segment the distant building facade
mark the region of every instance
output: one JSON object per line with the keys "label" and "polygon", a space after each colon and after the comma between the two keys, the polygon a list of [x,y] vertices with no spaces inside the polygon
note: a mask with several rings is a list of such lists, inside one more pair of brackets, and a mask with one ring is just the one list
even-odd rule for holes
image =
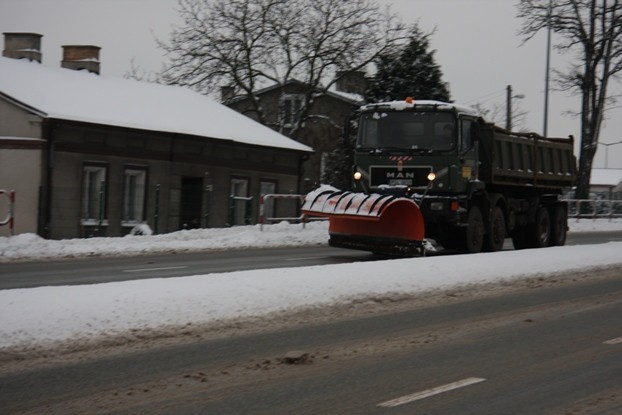
{"label": "distant building facade", "polygon": [[[303,165],[303,179],[306,190],[319,186],[324,168],[323,161],[329,152],[334,150],[338,139],[342,136],[345,122],[363,103],[363,96],[367,81],[363,72],[356,71],[342,73],[334,91],[314,96],[313,108],[308,118],[301,129],[293,133],[291,126],[295,123],[305,95],[309,92],[309,86],[300,81],[292,80],[281,86],[272,86],[258,91],[254,94],[259,98],[266,117],[266,124],[275,128],[283,120],[283,134],[301,143],[313,148],[314,152]],[[246,97],[234,97],[230,88],[222,88],[222,100],[225,104],[239,112],[256,120],[259,118]]]}
{"label": "distant building facade", "polygon": [[622,200],[622,169],[599,169],[593,168],[591,173],[590,188],[590,192],[596,194],[600,199],[609,200]]}
{"label": "distant building facade", "polygon": [[[182,88],[99,76],[99,47],[89,46],[64,46],[63,69],[41,66],[40,35],[32,33],[5,33],[5,48],[0,59],[0,189],[16,190],[15,219],[16,233],[32,232],[53,239],[98,236],[121,236],[145,224],[158,233],[202,227],[220,227],[255,223],[258,217],[259,195],[267,193],[299,193],[302,164],[312,149],[273,131],[201,95]],[[0,236],[8,236],[8,227],[0,227]]]}

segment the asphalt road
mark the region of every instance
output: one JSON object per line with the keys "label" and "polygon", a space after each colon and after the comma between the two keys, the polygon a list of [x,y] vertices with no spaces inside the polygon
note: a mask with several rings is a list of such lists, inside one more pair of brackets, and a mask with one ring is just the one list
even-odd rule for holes
{"label": "asphalt road", "polygon": [[[163,278],[245,270],[332,264],[377,260],[379,258],[367,252],[335,248],[325,246],[317,247],[215,251],[127,257],[89,258],[66,260],[0,263],[0,289],[26,288],[45,286],[88,284],[154,278]],[[603,243],[622,240],[622,232],[569,233],[567,245]],[[506,249],[512,249],[511,240],[506,240]]]}
{"label": "asphalt road", "polygon": [[[390,313],[258,334],[249,334],[132,351],[132,353],[98,358],[95,354],[74,362],[51,359],[46,366],[19,365],[7,370],[0,365],[0,412],[10,414],[80,414],[84,413],[145,414],[456,414],[622,414],[622,280],[619,269],[573,283],[553,283],[543,286],[536,280],[524,291],[473,299],[449,299],[439,304]],[[301,351],[292,358],[308,355],[298,364],[288,364],[285,358],[292,351]]]}

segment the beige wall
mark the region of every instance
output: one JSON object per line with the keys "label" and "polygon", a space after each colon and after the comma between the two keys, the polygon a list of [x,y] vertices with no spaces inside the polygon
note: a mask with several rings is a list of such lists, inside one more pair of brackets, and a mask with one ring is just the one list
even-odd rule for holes
{"label": "beige wall", "polygon": [[[0,99],[0,190],[16,190],[16,200],[14,212],[15,222],[15,233],[37,233],[39,188],[41,184],[42,154],[43,142],[41,138],[41,117],[32,113],[16,103]],[[3,196],[0,200],[0,222],[7,217],[8,209],[8,198]],[[0,226],[0,236],[10,236],[9,225]]]}
{"label": "beige wall", "polygon": [[[42,158],[40,149],[9,149],[0,147],[0,190],[16,190],[16,200],[14,210],[15,234],[28,233],[37,233],[38,202],[41,173],[41,162]],[[7,218],[8,209],[8,197],[0,197],[0,222]],[[10,236],[9,225],[0,226],[0,236]]]}
{"label": "beige wall", "polygon": [[42,118],[13,103],[0,99],[0,137],[13,137],[36,138],[41,138],[41,126]]}

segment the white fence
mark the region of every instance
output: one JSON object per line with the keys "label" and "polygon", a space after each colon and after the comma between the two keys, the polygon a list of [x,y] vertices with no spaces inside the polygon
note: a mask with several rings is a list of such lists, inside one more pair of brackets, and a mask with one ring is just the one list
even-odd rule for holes
{"label": "white fence", "polygon": [[[305,215],[300,212],[300,207],[304,201],[306,195],[294,194],[268,194],[260,196],[259,207],[259,218],[260,230],[263,230],[264,223],[271,223],[285,221],[302,223],[304,229],[306,222],[312,220],[327,220],[323,217],[315,217],[311,218]],[[276,217],[266,216],[266,205],[272,200],[278,200],[276,199],[296,200],[300,203],[291,208],[292,213],[290,216]]]}
{"label": "white fence", "polygon": [[568,216],[572,218],[590,218],[594,219],[601,218],[607,218],[609,219],[622,217],[622,200],[588,200],[569,199],[565,200],[568,204]]}
{"label": "white fence", "polygon": [[[605,219],[622,218],[622,200],[589,200],[567,199],[568,207],[568,214],[569,218],[584,219]],[[309,217],[300,213],[299,205],[291,208],[292,214],[288,216],[274,217],[270,217],[266,215],[266,205],[269,201],[277,199],[290,199],[298,200],[301,205],[304,201],[305,195],[295,194],[267,194],[260,197],[259,212],[259,223],[262,230],[265,223],[273,223],[282,221],[297,222],[305,223],[311,220],[326,220],[326,217]]]}

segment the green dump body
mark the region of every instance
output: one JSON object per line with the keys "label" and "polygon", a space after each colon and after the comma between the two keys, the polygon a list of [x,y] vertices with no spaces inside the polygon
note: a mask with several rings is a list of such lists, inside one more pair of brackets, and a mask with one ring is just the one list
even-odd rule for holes
{"label": "green dump body", "polygon": [[505,130],[490,124],[484,124],[481,129],[480,142],[480,148],[479,180],[494,185],[529,186],[552,189],[560,189],[570,187],[574,184],[576,173],[576,161],[573,153],[574,141],[572,135],[568,138],[543,138],[534,133],[510,133]]}

